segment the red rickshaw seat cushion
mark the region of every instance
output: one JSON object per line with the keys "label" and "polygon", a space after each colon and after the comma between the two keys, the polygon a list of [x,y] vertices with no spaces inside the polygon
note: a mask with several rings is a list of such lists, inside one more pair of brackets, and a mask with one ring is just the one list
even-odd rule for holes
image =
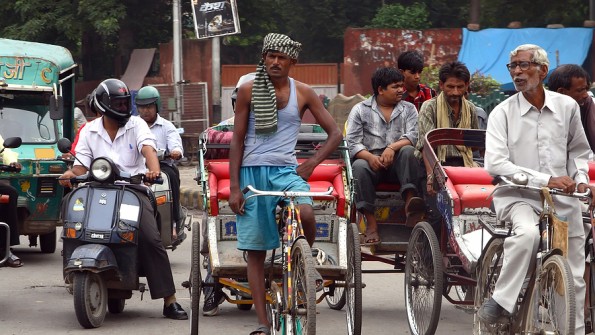
{"label": "red rickshaw seat cushion", "polygon": [[460,215],[463,210],[469,208],[490,208],[492,199],[488,197],[495,187],[492,183],[493,177],[484,169],[480,167],[475,167],[471,168],[465,167],[443,166],[448,178],[446,185],[450,192],[453,198],[454,208],[454,215]]}
{"label": "red rickshaw seat cushion", "polygon": [[[344,165],[341,160],[326,160],[314,169],[314,170],[308,181],[312,192],[326,192],[331,185],[334,189],[332,194],[337,202],[337,216],[345,216],[345,192],[342,173]],[[229,161],[225,160],[212,160],[205,163],[208,171],[209,193],[209,202],[211,215],[219,215],[218,200],[228,200],[230,195],[229,165]],[[326,199],[322,197],[314,197],[315,200]],[[297,160],[300,163],[304,160]]]}

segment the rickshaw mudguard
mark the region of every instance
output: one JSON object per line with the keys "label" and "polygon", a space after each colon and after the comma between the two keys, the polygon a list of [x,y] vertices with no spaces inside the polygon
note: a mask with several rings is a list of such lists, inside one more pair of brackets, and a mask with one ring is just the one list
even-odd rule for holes
{"label": "rickshaw mudguard", "polygon": [[96,273],[103,272],[110,270],[117,270],[118,266],[116,258],[112,250],[108,246],[99,244],[85,244],[79,246],[75,249],[70,257],[64,270],[66,274],[75,271],[89,270]]}

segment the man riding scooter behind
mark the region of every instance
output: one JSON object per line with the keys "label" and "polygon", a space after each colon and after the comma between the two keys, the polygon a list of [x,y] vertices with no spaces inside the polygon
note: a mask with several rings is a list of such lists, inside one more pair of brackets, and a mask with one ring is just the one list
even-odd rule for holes
{"label": "man riding scooter behind", "polygon": [[174,162],[183,157],[183,149],[182,140],[176,128],[173,123],[159,115],[161,102],[160,95],[157,89],[152,86],[145,86],[139,90],[136,96],[135,101],[139,115],[147,124],[156,139],[158,149],[165,149],[170,157],[160,162],[161,171],[165,173],[169,178],[173,200],[173,218],[175,223],[175,228],[172,233],[173,239],[176,239],[182,220],[179,201],[180,195],[180,178],[179,171]]}
{"label": "man riding scooter behind", "polygon": [[[64,173],[60,178],[60,184],[71,188],[70,179],[87,172],[92,160],[97,157],[110,157],[121,171],[125,171],[133,175],[144,174],[146,180],[153,181],[161,174],[156,153],[155,138],[144,121],[137,117],[131,117],[131,98],[128,88],[122,81],[115,79],[107,79],[100,84],[95,91],[94,100],[94,107],[102,116],[87,124],[82,130],[76,148],[77,159],[72,168]],[[143,202],[138,246],[139,250],[139,260],[144,270],[149,286],[152,299],[164,298],[163,315],[168,318],[181,320],[189,317],[180,305],[176,302],[174,282],[167,253],[162,244],[155,217],[153,207],[146,193],[138,192],[139,199]]]}

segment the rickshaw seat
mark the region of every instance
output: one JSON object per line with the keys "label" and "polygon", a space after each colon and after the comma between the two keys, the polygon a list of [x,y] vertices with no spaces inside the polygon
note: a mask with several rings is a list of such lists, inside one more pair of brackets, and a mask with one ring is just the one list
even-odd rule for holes
{"label": "rickshaw seat", "polygon": [[466,167],[442,166],[448,178],[446,186],[450,191],[454,205],[454,215],[460,215],[464,209],[473,208],[490,208],[492,199],[488,197],[495,187],[492,183],[493,179],[485,169],[478,167],[470,168]]}
{"label": "rickshaw seat", "polygon": [[595,162],[593,161],[588,161],[589,172],[588,173],[590,179],[590,183],[593,185],[595,185]]}
{"label": "rickshaw seat", "polygon": [[[337,215],[341,217],[345,215],[345,192],[342,173],[344,165],[342,160],[326,160],[316,167],[313,172],[308,181],[312,192],[320,192],[327,191],[330,186],[334,187],[333,195],[337,201]],[[219,215],[218,200],[228,200],[230,195],[229,164],[228,160],[217,160],[211,160],[206,162],[206,167],[208,171],[209,191],[210,189],[209,200],[211,215]],[[298,160],[300,163],[304,160]],[[313,199],[317,200],[318,196]]]}

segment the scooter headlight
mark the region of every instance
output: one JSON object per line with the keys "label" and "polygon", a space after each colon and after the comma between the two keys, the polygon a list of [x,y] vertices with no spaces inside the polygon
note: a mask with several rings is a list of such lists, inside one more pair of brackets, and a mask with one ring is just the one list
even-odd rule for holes
{"label": "scooter headlight", "polygon": [[112,166],[108,160],[100,158],[93,161],[90,168],[91,174],[94,179],[98,181],[104,181],[108,179],[112,176],[114,172]]}

